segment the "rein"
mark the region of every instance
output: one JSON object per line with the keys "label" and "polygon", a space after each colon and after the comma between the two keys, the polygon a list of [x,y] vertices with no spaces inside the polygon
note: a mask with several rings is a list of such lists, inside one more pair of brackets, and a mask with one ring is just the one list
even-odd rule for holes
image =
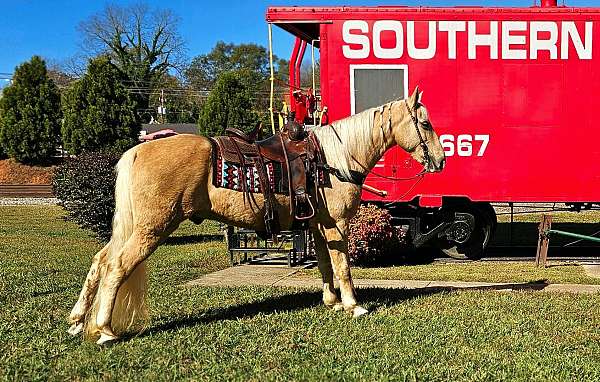
{"label": "rein", "polygon": [[[396,177],[380,174],[369,169],[354,157],[347,149],[333,125],[330,125],[336,137],[346,150],[346,151],[350,158],[366,172],[365,174],[352,170],[350,171],[352,178],[349,179],[341,174],[339,170],[331,167],[326,164],[323,165],[323,168],[333,173],[339,179],[346,182],[362,185],[364,181],[369,173],[377,177],[389,180],[398,181],[405,181],[417,179],[417,182],[411,187],[409,191],[413,189],[416,184],[428,173],[426,168],[430,161],[428,146],[423,138],[418,126],[418,119],[411,111],[406,100],[404,100],[405,104],[418,135],[420,142],[419,144],[422,148],[426,164],[425,164],[420,172],[410,177]],[[383,131],[383,114],[384,106],[382,106],[380,112],[382,123],[381,127]],[[389,124],[391,127],[391,106],[392,102],[391,101],[389,109]]]}

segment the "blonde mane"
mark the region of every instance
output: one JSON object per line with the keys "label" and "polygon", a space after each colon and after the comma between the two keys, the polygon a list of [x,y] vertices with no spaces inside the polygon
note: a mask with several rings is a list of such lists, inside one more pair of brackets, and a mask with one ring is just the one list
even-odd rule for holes
{"label": "blonde mane", "polygon": [[365,171],[361,168],[351,168],[354,161],[351,156],[362,151],[374,148],[373,136],[372,132],[374,126],[375,112],[391,104],[391,102],[382,106],[371,108],[359,113],[341,120],[334,122],[330,125],[318,127],[313,130],[319,141],[328,165],[339,170],[346,178],[351,178],[351,170]]}

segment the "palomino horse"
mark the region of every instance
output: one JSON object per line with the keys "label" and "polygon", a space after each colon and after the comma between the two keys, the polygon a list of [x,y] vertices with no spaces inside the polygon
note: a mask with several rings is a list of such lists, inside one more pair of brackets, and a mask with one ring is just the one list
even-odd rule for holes
{"label": "palomino horse", "polygon": [[[180,135],[138,145],[127,151],[118,162],[115,193],[116,203],[112,237],[109,243],[95,255],[78,300],[69,317],[70,326],[69,333],[75,335],[85,330],[87,337],[97,339],[98,344],[113,341],[146,317],[145,299],[146,283],[145,259],[185,220],[189,219],[197,223],[207,218],[237,226],[264,230],[263,211],[248,207],[242,192],[216,187],[212,183],[211,159],[212,147],[207,137]],[[444,152],[437,135],[431,127],[426,109],[420,102],[418,87],[409,99],[394,101],[322,127],[315,128],[314,133],[320,142],[327,164],[336,169],[348,179],[354,174],[366,175],[389,148],[397,144],[424,166],[425,171],[441,171],[445,162]],[[317,190],[317,213],[310,223],[323,282],[323,300],[326,306],[345,311],[356,317],[368,312],[358,305],[349,266],[347,245],[349,221],[356,212],[361,200],[361,184],[341,181],[331,175],[331,187],[322,187]],[[276,195],[276,208],[283,228],[291,226],[289,196]],[[334,288],[334,272],[339,281],[341,301]],[[262,207],[264,200],[262,194],[254,194],[258,205]]]}

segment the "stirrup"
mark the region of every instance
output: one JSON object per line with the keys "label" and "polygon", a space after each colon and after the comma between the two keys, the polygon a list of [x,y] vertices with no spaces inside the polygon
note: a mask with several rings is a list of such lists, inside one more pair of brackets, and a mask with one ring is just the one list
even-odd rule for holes
{"label": "stirrup", "polygon": [[[294,218],[299,221],[309,220],[315,216],[315,209],[311,201],[309,196],[304,192],[301,193],[296,195],[295,196],[295,204],[297,207],[300,205],[308,205],[310,209],[309,210],[310,212],[306,215],[299,215],[299,214],[295,212],[294,214]],[[298,211],[298,208],[295,209]],[[301,203],[298,202],[301,201]]]}

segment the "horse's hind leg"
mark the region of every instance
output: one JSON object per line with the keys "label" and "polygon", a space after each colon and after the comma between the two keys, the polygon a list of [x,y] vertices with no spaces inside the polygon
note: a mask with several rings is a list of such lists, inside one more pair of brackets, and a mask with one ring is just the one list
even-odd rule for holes
{"label": "horse's hind leg", "polygon": [[341,303],[336,293],[334,285],[333,270],[328,250],[326,241],[321,232],[314,228],[312,231],[318,263],[318,267],[322,277],[323,287],[323,301],[326,306],[334,309],[339,311],[342,307]]}
{"label": "horse's hind leg", "polygon": [[99,279],[99,270],[100,264],[104,262],[109,249],[110,243],[106,245],[93,257],[91,266],[84,283],[77,302],[70,313],[68,321],[72,324],[68,331],[72,335],[76,335],[82,332],[84,327],[84,320],[93,299],[97,291]]}
{"label": "horse's hind leg", "polygon": [[323,228],[324,236],[327,241],[327,245],[333,265],[333,269],[339,281],[343,308],[355,317],[360,316],[369,312],[357,304],[356,294],[351,275],[348,252],[348,226],[346,220],[338,220],[334,228]]}
{"label": "horse's hind leg", "polygon": [[[118,338],[113,330],[113,326],[118,325],[115,329],[119,332],[126,329],[131,322],[122,322],[130,319],[127,318],[117,317],[116,310],[114,312],[116,298],[120,288],[127,279],[136,269],[157,247],[161,239],[160,236],[149,233],[143,233],[134,229],[134,233],[130,236],[125,245],[117,254],[109,259],[106,265],[106,273],[102,281],[98,292],[99,304],[96,319],[96,326],[100,333],[100,339],[96,342],[99,344],[114,340]],[[126,312],[129,306],[119,307],[119,311],[123,311],[118,315],[125,315],[131,312]],[[137,298],[141,296],[123,296],[124,301],[130,298]]]}

